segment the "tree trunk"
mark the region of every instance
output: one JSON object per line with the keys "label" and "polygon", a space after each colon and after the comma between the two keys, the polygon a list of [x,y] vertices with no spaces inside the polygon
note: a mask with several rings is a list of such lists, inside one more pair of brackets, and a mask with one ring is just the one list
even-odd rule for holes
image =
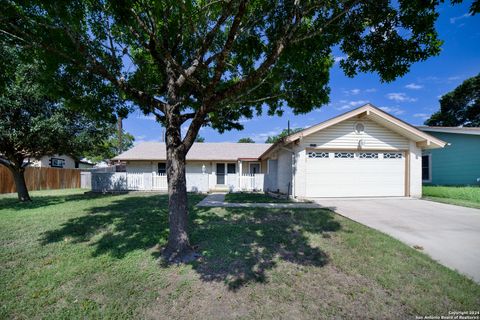
{"label": "tree trunk", "polygon": [[186,153],[182,144],[180,130],[180,125],[175,125],[173,120],[172,125],[167,128],[166,140],[167,154],[167,174],[169,198],[169,234],[167,246],[163,252],[163,256],[169,261],[174,262],[188,262],[196,258],[195,253],[189,242],[188,229],[188,206],[185,169],[186,157]]}
{"label": "tree trunk", "polygon": [[18,196],[18,199],[23,202],[30,201],[31,201],[26,184],[24,175],[25,169],[23,168],[17,169],[19,168],[12,168],[10,169],[13,175],[16,188]]}

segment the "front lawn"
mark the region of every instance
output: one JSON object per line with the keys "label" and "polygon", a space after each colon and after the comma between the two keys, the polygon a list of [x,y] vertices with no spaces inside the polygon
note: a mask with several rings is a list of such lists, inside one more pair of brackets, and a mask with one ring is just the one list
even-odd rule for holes
{"label": "front lawn", "polygon": [[86,195],[78,191],[31,192],[35,202],[19,205],[13,196],[0,196],[0,319],[56,318],[108,318],[112,319],[137,318],[195,319],[308,318],[412,318],[416,315],[445,315],[454,310],[477,310],[480,303],[480,286],[433,261],[425,255],[383,234],[341,217],[325,209],[296,209],[197,208],[193,206],[204,196],[190,194],[189,199],[192,227],[191,239],[203,256],[199,261],[186,265],[165,265],[158,260],[161,245],[165,244],[167,233],[167,196],[158,194]]}
{"label": "front lawn", "polygon": [[235,193],[227,193],[225,197],[225,202],[234,203],[287,203],[292,201],[286,197],[286,199],[276,198],[270,196],[264,193],[240,192]]}
{"label": "front lawn", "polygon": [[465,187],[443,186],[423,186],[423,197],[428,200],[432,200],[456,205],[476,208],[480,208],[480,187]]}

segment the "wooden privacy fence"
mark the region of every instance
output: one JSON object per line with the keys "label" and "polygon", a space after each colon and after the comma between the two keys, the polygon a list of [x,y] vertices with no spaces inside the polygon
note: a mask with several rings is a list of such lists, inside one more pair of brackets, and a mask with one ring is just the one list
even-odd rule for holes
{"label": "wooden privacy fence", "polygon": [[[29,191],[35,190],[56,189],[79,188],[81,185],[80,170],[76,169],[62,169],[38,167],[27,167],[25,173],[25,178],[27,187]],[[0,194],[5,193],[12,193],[16,192],[14,180],[10,171],[5,167],[0,165]]]}

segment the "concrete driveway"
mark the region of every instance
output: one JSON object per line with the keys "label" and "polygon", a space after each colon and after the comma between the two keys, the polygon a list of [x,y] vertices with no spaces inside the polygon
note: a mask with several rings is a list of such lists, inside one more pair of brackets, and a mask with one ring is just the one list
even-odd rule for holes
{"label": "concrete driveway", "polygon": [[454,269],[472,278],[480,284],[480,210],[422,200],[406,198],[363,198],[335,199],[315,198],[311,200],[325,207],[329,207],[341,215],[387,234],[411,246],[418,245],[424,248],[424,252],[447,267]]}

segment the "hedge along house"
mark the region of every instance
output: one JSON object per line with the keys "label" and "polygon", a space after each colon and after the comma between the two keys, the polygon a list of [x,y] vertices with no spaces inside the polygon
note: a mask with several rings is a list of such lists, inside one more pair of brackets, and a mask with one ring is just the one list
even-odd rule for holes
{"label": "hedge along house", "polygon": [[422,179],[424,184],[439,185],[480,185],[480,128],[463,127],[432,127],[420,126],[419,129],[448,143],[444,149],[434,150],[424,150],[422,157]]}
{"label": "hedge along house", "polygon": [[266,160],[270,168],[276,168],[276,176],[266,180],[275,181],[267,187],[298,198],[323,197],[369,197],[404,196],[421,197],[422,189],[422,150],[444,147],[446,143],[394,117],[370,104],[363,106],[289,136],[273,145],[259,159]]}
{"label": "hedge along house", "polygon": [[[264,179],[267,168],[267,162],[259,159],[260,155],[264,153],[272,144],[232,143],[195,143],[188,152],[186,159],[186,169],[187,191],[196,192],[227,191],[264,191]],[[166,148],[165,143],[150,142],[140,144],[114,158],[115,161],[121,161],[126,163],[126,173],[116,173],[117,177],[112,176],[110,180],[114,180],[114,182],[94,184],[97,189],[107,189],[116,188],[132,190],[167,190],[166,163]],[[100,181],[105,181],[105,175],[100,175]]]}
{"label": "hedge along house", "polygon": [[[371,105],[366,105],[291,135],[274,144],[208,143],[195,143],[187,154],[186,172],[187,190],[204,192],[215,191],[271,191],[283,193],[295,198],[324,197],[342,197],[421,196],[422,178],[422,150],[442,148],[446,143],[394,117]],[[116,176],[92,176],[92,186],[93,190],[119,189],[142,190],[167,190],[166,169],[166,152],[164,143],[143,143],[113,159],[126,162],[127,173],[109,173]]]}

